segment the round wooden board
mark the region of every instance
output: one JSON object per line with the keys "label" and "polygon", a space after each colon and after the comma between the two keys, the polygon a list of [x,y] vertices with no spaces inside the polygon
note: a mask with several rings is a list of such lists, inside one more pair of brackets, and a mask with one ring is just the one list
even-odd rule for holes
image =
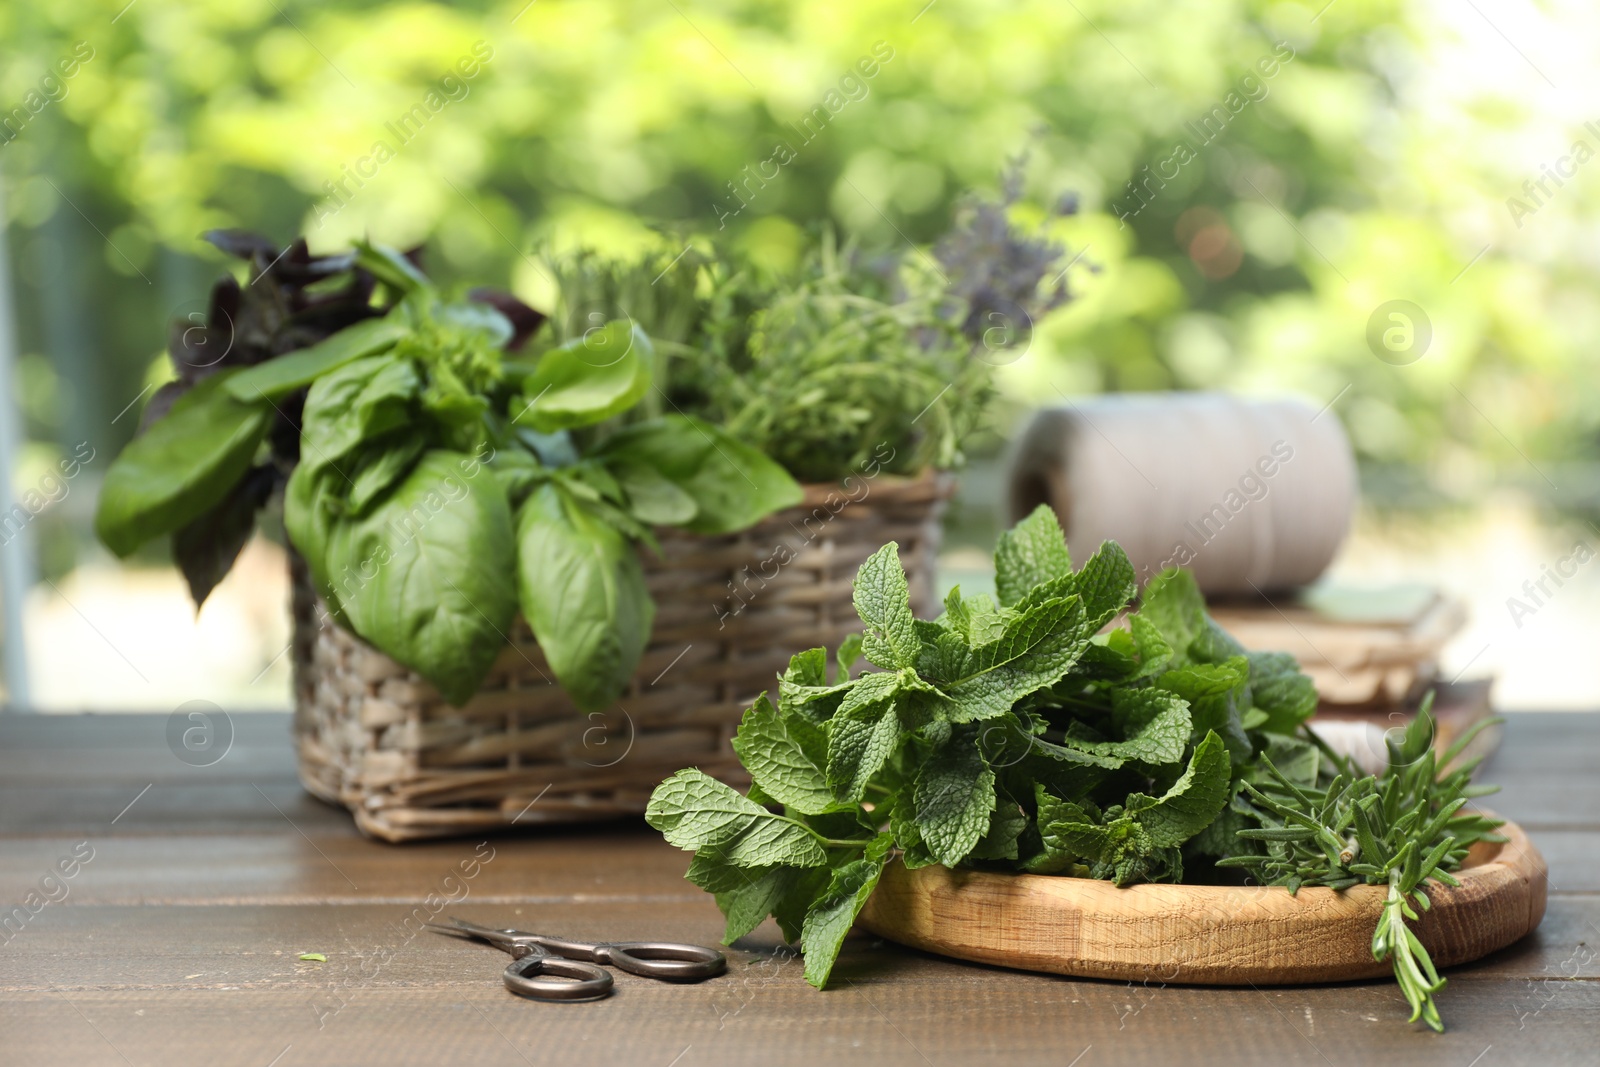
{"label": "round wooden board", "polygon": [[[1362,885],[1340,893],[1324,888],[1236,887],[1143,884],[1122,889],[1100,880],[925,867],[912,872],[896,861],[889,866],[860,916],[860,925],[884,938],[938,954],[1000,966],[1084,977],[1210,985],[1323,983],[1389,975],[1392,965],[1372,959],[1369,944],[1387,889]],[[1508,822],[1501,830],[1505,844],[1479,844],[1458,873],[1460,888],[1428,884],[1432,906],[1415,928],[1439,968],[1464,963],[1511,944],[1537,927],[1546,907],[1547,864],[1519,826]]]}

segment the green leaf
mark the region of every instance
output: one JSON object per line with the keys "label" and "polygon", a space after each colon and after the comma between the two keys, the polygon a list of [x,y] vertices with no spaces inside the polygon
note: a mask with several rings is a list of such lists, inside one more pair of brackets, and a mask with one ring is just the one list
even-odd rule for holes
{"label": "green leaf", "polygon": [[241,403],[223,389],[233,371],[217,371],[178,398],[167,413],[134,438],[111,465],[100,492],[95,519],[96,534],[114,554],[126,558],[149,539],[176,531],[210,511],[246,473],[275,415],[269,405]]}
{"label": "green leaf", "polygon": [[995,553],[996,588],[1000,604],[1008,607],[1017,603],[1037,585],[1072,575],[1071,559],[1064,534],[1054,513],[1047,505],[1041,504],[1026,518],[999,536]]}
{"label": "green leaf", "polygon": [[1209,730],[1218,732],[1235,762],[1242,764],[1250,759],[1253,747],[1242,726],[1242,703],[1247,696],[1248,663],[1241,655],[1223,664],[1196,664],[1163,673],[1155,682],[1156,687],[1182,697],[1189,703],[1194,732],[1198,736]]}
{"label": "green leaf", "polygon": [[1168,569],[1147,583],[1139,608],[1139,615],[1155,625],[1173,652],[1174,665],[1180,666],[1187,662],[1191,645],[1206,627],[1208,620],[1202,595],[1189,572],[1177,569]]}
{"label": "green leaf", "polygon": [[997,716],[1011,710],[1016,701],[1059,682],[1088,646],[1091,635],[1085,632],[1082,602],[1075,596],[1048,600],[1031,605],[1023,614],[1011,616],[999,637],[970,651],[958,676],[938,685],[949,703],[939,714],[950,722],[967,722]]}
{"label": "green leaf", "polygon": [[726,919],[723,944],[731,944],[759,926],[797,880],[801,870],[787,866],[741,867],[730,863],[714,849],[706,848],[696,853],[685,876],[690,882],[713,894]]}
{"label": "green leaf", "polygon": [[[414,401],[422,390],[422,380],[412,362],[386,354],[356,360],[318,379],[308,392],[301,420],[301,465],[339,467],[340,461],[354,452],[362,443],[393,431],[408,430],[415,435]],[[352,471],[340,471],[348,477]]]}
{"label": "green leaf", "polygon": [[596,710],[610,705],[626,687],[648,642],[655,611],[635,548],[618,530],[598,516],[594,505],[580,500],[549,482],[536,489],[523,504],[518,514],[516,572],[521,608],[558,680],[582,710]]}
{"label": "green leaf", "polygon": [[1137,590],[1136,571],[1121,546],[1113,541],[1106,541],[1076,574],[1074,590],[1084,602],[1086,623],[1091,632],[1097,631],[1129,604]]}
{"label": "green leaf", "polygon": [[1154,622],[1144,616],[1142,611],[1129,617],[1129,632],[1135,646],[1140,666],[1132,681],[1156,676],[1166,669],[1172,661],[1175,652]]}
{"label": "green leaf", "polygon": [[818,989],[825,987],[845,938],[880,879],[893,840],[891,835],[881,834],[868,847],[864,856],[835,870],[827,887],[807,911],[802,936],[805,963],[804,974],[807,982]]}
{"label": "green leaf", "polygon": [[366,319],[349,326],[311,346],[255,365],[232,375],[227,384],[228,393],[243,402],[252,403],[264,399],[276,402],[297,391],[308,387],[321,377],[357,360],[385,351],[411,332],[409,324],[396,313],[380,318]]}
{"label": "green leaf", "polygon": [[344,482],[339,474],[330,468],[314,469],[305,465],[297,465],[287,481],[284,499],[284,525],[289,541],[306,563],[314,584],[335,618],[345,622],[328,563],[328,548],[337,514],[342,514]]}
{"label": "green leaf", "polygon": [[824,773],[827,757],[827,739],[822,728],[797,714],[784,717],[763,694],[745,713],[731,745],[764,793],[779,802],[804,814],[813,815],[840,810]]}
{"label": "green leaf", "polygon": [[859,633],[850,633],[842,640],[836,653],[837,673],[836,682],[841,683],[849,681],[851,674],[862,655],[863,649],[863,636]]}
{"label": "green leaf", "polygon": [[513,416],[516,423],[546,433],[599,423],[633,407],[645,396],[651,385],[650,367],[655,357],[649,340],[639,328],[624,320],[614,320],[541,355],[535,371],[523,384],[525,399]]}
{"label": "green leaf", "polygon": [[1130,795],[1126,807],[1149,836],[1153,845],[1158,848],[1177,846],[1202,831],[1219,815],[1230,796],[1231,764],[1221,738],[1214,732],[1208,732],[1196,748],[1183,775],[1158,799],[1138,794]]}
{"label": "green leaf", "polygon": [[853,581],[854,606],[864,625],[863,652],[868,661],[886,670],[916,666],[921,646],[910,607],[907,578],[899,560],[897,543],[891,541],[874,553],[860,567]]}
{"label": "green leaf", "polygon": [[827,723],[829,744],[826,777],[840,802],[855,803],[861,799],[868,783],[892,753],[899,736],[900,726],[894,707],[899,691],[899,678],[891,674],[867,674],[851,683],[839,710]]}
{"label": "green leaf", "polygon": [[694,769],[684,769],[657,785],[647,805],[646,821],[676,847],[695,850],[711,848],[730,865],[753,868],[781,865],[808,867],[825,865],[828,860],[816,835],[802,825],[759,806],[730,787]]}
{"label": "green leaf", "polygon": [[695,418],[674,414],[630,426],[609,437],[595,454],[624,481],[628,468],[649,467],[679,487],[696,502],[696,514],[683,528],[700,534],[722,534],[744,529],[777,510],[800,503],[804,494],[793,478],[767,456],[737,440],[718,427]]}
{"label": "green leaf", "polygon": [[1112,691],[1113,721],[1124,734],[1123,741],[1097,742],[1067,741],[1071,745],[1099,754],[1108,755],[1157,767],[1180,762],[1190,739],[1192,728],[1191,713],[1186,701],[1170,693],[1154,689],[1117,689]]}
{"label": "green leaf", "polygon": [[504,644],[517,604],[509,576],[516,560],[510,513],[504,494],[476,458],[439,449],[424,454],[409,474],[361,519],[334,519],[327,533],[326,574],[336,588],[338,604],[355,631],[386,654],[432,681],[451,704],[461,705],[475,693]]}
{"label": "green leaf", "polygon": [[996,803],[995,776],[983,756],[972,733],[960,731],[920,765],[915,786],[916,822],[921,836],[935,858],[946,866],[954,866],[966,858],[987,830]]}
{"label": "green leaf", "polygon": [[1286,653],[1247,653],[1251,705],[1266,716],[1261,728],[1274,734],[1291,735],[1317,710],[1318,696],[1314,682],[1301,672],[1294,657]]}
{"label": "green leaf", "polygon": [[807,912],[813,904],[826,890],[832,879],[833,871],[824,865],[796,870],[792,882],[779,901],[771,908],[771,914],[778,924],[785,940],[794,943],[800,941]]}
{"label": "green leaf", "polygon": [[1068,870],[1080,856],[1068,841],[1069,827],[1082,826],[1089,823],[1089,817],[1081,808],[1048,792],[1042,784],[1035,784],[1037,830],[1040,840],[1040,849],[1023,864],[1023,869],[1031,873],[1054,874]]}
{"label": "green leaf", "polygon": [[358,240],[354,243],[357,265],[372,274],[378,281],[403,294],[432,288],[431,282],[404,254],[392,248]]}
{"label": "green leaf", "polygon": [[693,497],[652,467],[641,465],[620,466],[616,472],[617,480],[626,496],[629,509],[639,520],[653,525],[676,526],[690,522],[698,512],[698,506]]}
{"label": "green leaf", "polygon": [[1014,801],[997,797],[996,806],[990,817],[988,829],[969,855],[972,859],[995,860],[1016,860],[1018,856],[1018,840],[1028,825],[1028,817]]}
{"label": "green leaf", "polygon": [[969,599],[963,597],[958,586],[952,588],[945,598],[945,611],[938,622],[965,637],[969,645],[979,645],[991,641],[1000,635],[1004,628],[1006,617],[992,597],[986,594],[980,594]]}
{"label": "green leaf", "polygon": [[387,440],[375,443],[367,449],[358,462],[350,485],[347,500],[350,511],[357,515],[363,514],[372,503],[407,473],[427,448],[427,438],[415,433],[391,434]]}

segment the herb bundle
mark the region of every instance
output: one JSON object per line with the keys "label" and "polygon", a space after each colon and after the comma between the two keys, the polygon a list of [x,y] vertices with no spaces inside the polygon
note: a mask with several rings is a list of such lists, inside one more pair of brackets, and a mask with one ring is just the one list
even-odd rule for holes
{"label": "herb bundle", "polygon": [[[530,353],[510,355],[542,317],[504,294],[478,292],[468,301],[448,299],[405,255],[363,245],[340,268],[356,271],[354,323],[303,348],[238,365],[212,368],[134,439],[108,472],[95,516],[97,532],[111,550],[126,556],[151,537],[183,532],[221,507],[265,464],[286,477],[283,524],[333,615],[379,649],[428,679],[454,704],[464,703],[482,683],[520,606],[559,682],[585,711],[606,706],[623,690],[647,643],[654,612],[635,545],[654,546],[651,526],[672,526],[709,534],[732,532],[800,499],[800,487],[768,458],[704,421],[676,414],[620,426],[612,421],[638,404],[652,387],[650,340],[626,322],[612,321],[559,344],[543,334]],[[291,465],[279,442],[285,427],[297,458]]]}
{"label": "herb bundle", "polygon": [[730,248],[708,258],[697,251],[647,256],[635,262],[608,260],[589,251],[551,258],[561,296],[554,329],[573,337],[596,322],[621,317],[638,324],[658,343],[658,379],[671,409],[704,417],[762,451],[802,481],[827,482],[846,478],[876,456],[892,455],[884,469],[901,474],[958,467],[993,395],[993,370],[1025,352],[1036,320],[1071,299],[1058,268],[1063,246],[1023,232],[1006,213],[1020,196],[1020,160],[1008,171],[1001,200],[967,204],[931,256],[869,256],[825,233],[791,276],[759,267]]}
{"label": "herb bundle", "polygon": [[[952,589],[937,620],[914,619],[895,544],[888,545],[861,566],[854,596],[865,632],[839,649],[832,678],[822,648],[795,655],[773,701],[764,695],[748,710],[732,744],[754,782],[746,796],[692,768],[666,779],[651,798],[646,818],[670,843],[695,852],[686,877],[717,897],[730,943],[772,915],[786,937],[803,941],[808,982],[824,987],[845,936],[893,855],[911,869],[931,864],[1105,879],[1119,885],[1223,879],[1229,867],[1255,868],[1276,884],[1348,884],[1381,876],[1421,905],[1420,879],[1446,877],[1487,826],[1457,814],[1468,768],[1435,782],[1431,755],[1356,789],[1348,767],[1301,726],[1317,705],[1314,687],[1285,653],[1247,652],[1211,620],[1189,574],[1171,570],[1151,581],[1124,625],[1101,632],[1135,598],[1135,570],[1112,541],[1074,572],[1055,516],[1044,506],[1001,537],[995,556],[997,596],[964,597]],[[1397,916],[1380,926],[1374,946],[1408,969],[1419,945]],[[1371,833],[1363,865],[1337,856],[1351,833]],[[1309,829],[1322,818],[1340,846],[1329,860],[1326,834]],[[1409,997],[1419,987],[1408,971],[1400,980]],[[878,670],[851,676],[862,657]],[[1442,831],[1455,839],[1441,848],[1432,841]]]}
{"label": "herb bundle", "polygon": [[1284,886],[1294,893],[1303,885],[1344,889],[1362,883],[1389,887],[1384,909],[1371,943],[1375,960],[1392,959],[1396,979],[1413,1010],[1412,1023],[1422,1018],[1435,1030],[1444,1029],[1433,996],[1445,985],[1419,939],[1406,924],[1431,906],[1423,884],[1431,879],[1447,886],[1460,885],[1449,871],[1460,866],[1472,846],[1481,841],[1505,841],[1493,832],[1502,823],[1476,812],[1461,812],[1472,798],[1496,792],[1497,786],[1472,787],[1469,781],[1480,760],[1470,760],[1441,775],[1440,768],[1450,768],[1475,735],[1498,720],[1483,720],[1460,736],[1442,756],[1434,756],[1431,692],[1399,742],[1388,740],[1388,767],[1384,774],[1360,776],[1351,760],[1324,749],[1325,769],[1312,780],[1291,778],[1263,757],[1264,772],[1234,804],[1258,826],[1237,831],[1240,839],[1265,846],[1263,851],[1222,859],[1217,866],[1247,868],[1260,884]]}

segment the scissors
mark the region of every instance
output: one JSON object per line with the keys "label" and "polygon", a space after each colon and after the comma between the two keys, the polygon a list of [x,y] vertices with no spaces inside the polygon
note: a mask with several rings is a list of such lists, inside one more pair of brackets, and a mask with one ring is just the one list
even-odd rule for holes
{"label": "scissors", "polygon": [[691,944],[666,942],[624,942],[588,943],[511,929],[495,929],[450,916],[448,924],[426,923],[432,929],[487,942],[514,957],[503,973],[503,982],[512,993],[531,998],[549,1000],[592,1000],[608,995],[614,987],[613,976],[600,965],[611,965],[638,976],[671,981],[699,981],[725,972],[727,962],[721,951]]}

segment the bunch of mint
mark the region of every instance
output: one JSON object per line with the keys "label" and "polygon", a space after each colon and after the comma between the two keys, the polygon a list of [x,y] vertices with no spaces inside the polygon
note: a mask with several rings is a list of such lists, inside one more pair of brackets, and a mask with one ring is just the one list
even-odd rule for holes
{"label": "bunch of mint", "polygon": [[[1105,878],[1117,883],[1183,880],[1185,870],[1240,851],[1236,830],[1252,825],[1236,800],[1269,750],[1276,765],[1317,768],[1318,748],[1293,734],[1316,707],[1315,687],[1283,653],[1247,653],[1212,621],[1189,574],[1171,570],[1151,582],[1127,624],[1101,632],[1135,598],[1135,571],[1120,547],[1110,541],[1075,572],[1055,516],[1043,506],[1001,538],[995,557],[997,597],[950,594],[937,620],[915,620],[895,544],[868,559],[856,576],[854,598],[866,632],[839,649],[833,678],[823,648],[798,654],[782,677],[776,705],[764,695],[746,713],[733,744],[754,783],[746,796],[694,769],[677,772],[654,791],[646,817],[673,844],[696,852],[686,877],[717,897],[730,943],[773,915],[787,938],[803,940],[808,982],[825,986],[844,938],[893,853],[911,868],[934,864]],[[850,676],[862,656],[879,670]]]}

